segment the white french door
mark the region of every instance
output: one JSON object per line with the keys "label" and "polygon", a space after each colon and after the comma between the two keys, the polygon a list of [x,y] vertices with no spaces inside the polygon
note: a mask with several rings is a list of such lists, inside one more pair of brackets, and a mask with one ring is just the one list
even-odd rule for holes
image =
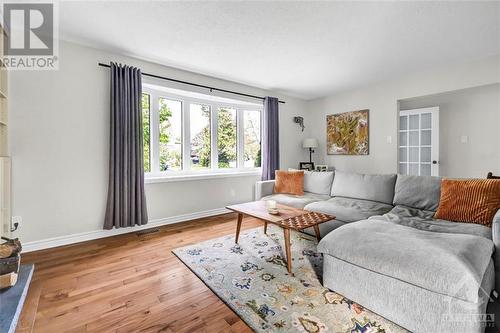
{"label": "white french door", "polygon": [[439,107],[417,109],[400,111],[399,119],[399,134],[398,173],[408,175],[439,176]]}

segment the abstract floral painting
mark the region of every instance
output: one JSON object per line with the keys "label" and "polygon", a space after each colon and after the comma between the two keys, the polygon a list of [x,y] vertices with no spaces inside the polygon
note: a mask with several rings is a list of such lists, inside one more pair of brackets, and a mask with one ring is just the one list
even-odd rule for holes
{"label": "abstract floral painting", "polygon": [[328,115],[327,118],[327,153],[330,155],[369,155],[369,110],[360,110],[358,111],[352,111],[338,114]]}

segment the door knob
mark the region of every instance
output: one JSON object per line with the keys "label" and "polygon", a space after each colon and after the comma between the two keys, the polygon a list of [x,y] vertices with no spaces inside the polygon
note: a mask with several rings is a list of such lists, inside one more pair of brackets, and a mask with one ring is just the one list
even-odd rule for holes
{"label": "door knob", "polygon": [[438,161],[434,160],[433,159],[432,164],[438,164]]}

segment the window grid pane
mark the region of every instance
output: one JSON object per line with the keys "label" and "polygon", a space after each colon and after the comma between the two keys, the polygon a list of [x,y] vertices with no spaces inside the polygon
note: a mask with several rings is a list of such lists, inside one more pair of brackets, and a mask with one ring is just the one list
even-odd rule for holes
{"label": "window grid pane", "polygon": [[236,109],[230,108],[219,108],[217,115],[217,144],[218,164],[218,168],[237,168],[237,137],[236,114]]}
{"label": "window grid pane", "polygon": [[159,98],[159,108],[158,112],[159,116],[159,157],[160,171],[178,171],[182,169],[182,104],[180,101],[170,100],[166,98]]}
{"label": "window grid pane", "polygon": [[416,115],[410,115],[409,118],[409,129],[411,130],[415,130],[419,129],[419,116],[418,114]]}
{"label": "window grid pane", "polygon": [[244,129],[244,168],[261,167],[261,134],[260,111],[243,111]]}
{"label": "window grid pane", "polygon": [[425,114],[421,114],[421,129],[431,129],[432,123],[432,114],[430,113],[423,113]]}
{"label": "window grid pane", "polygon": [[406,163],[400,163],[399,166],[399,173],[403,175],[406,175],[407,173],[408,164]]}
{"label": "window grid pane", "polygon": [[409,174],[412,175],[419,175],[419,164],[417,163],[413,163],[415,164],[409,164]]}
{"label": "window grid pane", "polygon": [[418,146],[419,144],[419,132],[417,131],[410,131],[409,134],[409,146]]}
{"label": "window grid pane", "polygon": [[211,168],[211,114],[209,105],[195,104],[190,104],[190,167],[192,170],[207,169]]}
{"label": "window grid pane", "polygon": [[400,146],[407,146],[408,144],[408,132],[400,132]]}
{"label": "window grid pane", "polygon": [[432,142],[431,137],[431,130],[424,130],[422,131],[421,132],[421,145],[431,145]]}
{"label": "window grid pane", "polygon": [[408,116],[400,116],[400,130],[407,130],[408,126],[407,121],[408,123]]}

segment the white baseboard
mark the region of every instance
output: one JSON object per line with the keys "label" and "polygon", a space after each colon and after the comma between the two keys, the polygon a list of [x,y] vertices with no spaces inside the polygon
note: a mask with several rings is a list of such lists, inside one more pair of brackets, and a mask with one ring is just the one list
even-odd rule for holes
{"label": "white baseboard", "polygon": [[145,229],[192,220],[207,217],[229,213],[230,211],[225,208],[220,208],[204,211],[180,215],[159,219],[151,220],[145,225],[133,227],[107,230],[98,230],[63,236],[23,243],[23,253],[46,249],[66,245],[117,235],[121,234],[134,232]]}

